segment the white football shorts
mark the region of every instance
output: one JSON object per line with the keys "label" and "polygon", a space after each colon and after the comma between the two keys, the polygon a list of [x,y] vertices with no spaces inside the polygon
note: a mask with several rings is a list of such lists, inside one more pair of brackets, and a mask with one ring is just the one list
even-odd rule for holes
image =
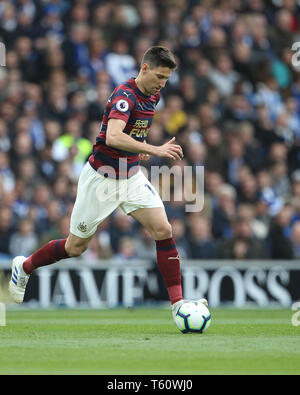
{"label": "white football shorts", "polygon": [[94,170],[88,162],[87,162],[80,175],[78,183],[77,194],[71,217],[70,226],[70,232],[75,235],[81,238],[87,238],[93,235],[96,231],[99,224],[103,221],[115,210],[120,207],[126,215],[138,209],[145,208],[165,207],[159,195],[153,186],[146,177],[141,170],[128,179],[116,179],[105,177]]}

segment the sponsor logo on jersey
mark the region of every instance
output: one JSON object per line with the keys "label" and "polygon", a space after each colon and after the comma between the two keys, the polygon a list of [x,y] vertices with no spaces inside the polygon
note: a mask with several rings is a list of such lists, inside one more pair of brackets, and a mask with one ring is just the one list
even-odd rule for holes
{"label": "sponsor logo on jersey", "polygon": [[147,120],[137,120],[134,125],[129,134],[130,136],[143,137],[145,138],[148,134],[150,129],[148,126],[149,121]]}

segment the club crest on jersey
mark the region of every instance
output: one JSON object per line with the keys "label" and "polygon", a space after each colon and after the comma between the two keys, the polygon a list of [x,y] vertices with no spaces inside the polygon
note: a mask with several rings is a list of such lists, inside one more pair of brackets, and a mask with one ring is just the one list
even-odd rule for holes
{"label": "club crest on jersey", "polygon": [[77,227],[78,230],[84,233],[85,232],[87,231],[87,226],[84,222],[80,222],[78,226]]}
{"label": "club crest on jersey", "polygon": [[128,101],[120,99],[122,100],[120,100],[116,103],[116,107],[118,111],[124,112],[128,111],[129,107]]}

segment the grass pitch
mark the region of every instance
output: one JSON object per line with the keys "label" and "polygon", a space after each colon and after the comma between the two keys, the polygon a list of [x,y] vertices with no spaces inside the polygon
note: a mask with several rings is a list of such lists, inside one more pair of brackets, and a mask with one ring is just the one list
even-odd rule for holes
{"label": "grass pitch", "polygon": [[138,309],[80,310],[59,309],[55,310],[7,310],[6,326],[0,326],[0,374],[89,374],[112,375],[171,375],[234,374],[300,374],[300,327],[292,326],[291,319],[293,312],[289,310],[260,310],[212,309],[212,324],[205,334],[181,334],[173,323],[170,311],[162,308],[136,308]]}

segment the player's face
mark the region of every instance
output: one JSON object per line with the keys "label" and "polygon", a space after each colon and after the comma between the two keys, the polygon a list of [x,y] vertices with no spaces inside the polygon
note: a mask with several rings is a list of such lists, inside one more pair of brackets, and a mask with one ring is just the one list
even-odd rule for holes
{"label": "player's face", "polygon": [[170,76],[172,71],[170,68],[161,66],[157,67],[151,69],[148,64],[144,64],[143,67],[143,83],[145,91],[149,94],[157,94],[165,85],[167,81]]}

